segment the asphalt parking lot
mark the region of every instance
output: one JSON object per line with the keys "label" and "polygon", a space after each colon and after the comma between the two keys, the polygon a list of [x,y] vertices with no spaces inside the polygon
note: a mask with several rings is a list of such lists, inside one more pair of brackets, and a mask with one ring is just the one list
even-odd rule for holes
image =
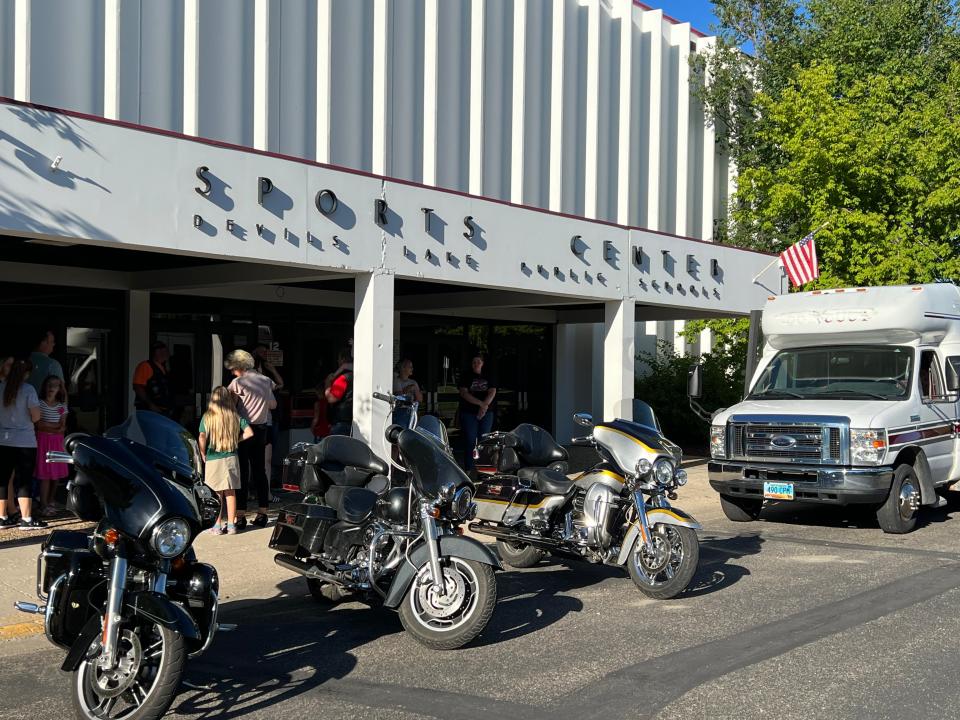
{"label": "asphalt parking lot", "polygon": [[[884,718],[960,718],[956,707],[960,586],[960,553],[955,546],[960,522],[960,493],[952,493],[948,506],[925,514],[922,528],[907,536],[884,536],[869,514],[789,504],[767,509],[759,523],[733,524],[725,519],[700,470],[677,503],[703,522],[700,570],[690,591],[674,601],[650,601],[637,591],[624,571],[580,563],[545,563],[527,571],[505,571],[498,576],[499,605],[485,633],[465,650],[432,653],[405,636],[394,613],[352,602],[325,611],[307,595],[304,582],[273,565],[264,529],[231,538],[203,537],[197,552],[220,569],[224,591],[223,620],[239,624],[236,632],[221,634],[207,655],[192,662],[171,715],[189,718],[477,718]],[[72,714],[65,678],[57,668],[63,656],[36,633],[0,641],[0,718],[62,718]],[[3,545],[0,538],[0,564],[7,594],[11,583],[29,581],[21,596],[31,595],[33,567],[6,572],[12,560],[31,563],[36,544]],[[17,621],[1,608],[2,622]]]}

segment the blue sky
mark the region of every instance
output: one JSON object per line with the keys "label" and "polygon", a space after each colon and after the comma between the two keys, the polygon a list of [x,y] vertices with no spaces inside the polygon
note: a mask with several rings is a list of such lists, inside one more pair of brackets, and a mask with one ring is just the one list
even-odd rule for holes
{"label": "blue sky", "polygon": [[663,9],[664,13],[673,17],[682,22],[690,22],[693,27],[707,34],[712,34],[710,27],[716,20],[713,11],[713,6],[711,0],[643,0],[644,4],[654,7]]}

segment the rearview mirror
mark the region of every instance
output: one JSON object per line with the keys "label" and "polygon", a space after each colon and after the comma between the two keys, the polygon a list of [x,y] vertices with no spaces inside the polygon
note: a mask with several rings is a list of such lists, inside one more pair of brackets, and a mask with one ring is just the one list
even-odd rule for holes
{"label": "rearview mirror", "polygon": [[687,394],[690,399],[698,399],[702,397],[702,365],[698,363],[691,367],[688,376]]}
{"label": "rearview mirror", "polygon": [[579,412],[575,413],[573,417],[575,422],[579,425],[586,427],[592,427],[594,423],[591,413]]}

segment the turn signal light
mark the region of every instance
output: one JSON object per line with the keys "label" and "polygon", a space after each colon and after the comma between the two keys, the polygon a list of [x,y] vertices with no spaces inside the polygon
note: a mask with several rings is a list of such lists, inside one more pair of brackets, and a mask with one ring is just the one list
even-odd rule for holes
{"label": "turn signal light", "polygon": [[427,514],[432,518],[436,519],[440,517],[440,511],[439,507],[433,506],[428,509]]}
{"label": "turn signal light", "polygon": [[115,546],[119,539],[119,532],[114,528],[109,528],[104,532],[103,537],[106,544],[110,546]]}

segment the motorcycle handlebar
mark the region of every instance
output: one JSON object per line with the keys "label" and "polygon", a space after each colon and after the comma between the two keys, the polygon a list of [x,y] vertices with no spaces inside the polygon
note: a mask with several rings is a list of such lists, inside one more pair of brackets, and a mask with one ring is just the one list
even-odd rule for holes
{"label": "motorcycle handlebar", "polygon": [[376,399],[389,403],[393,403],[395,399],[393,395],[377,392],[373,392],[372,396]]}
{"label": "motorcycle handlebar", "polygon": [[583,446],[594,445],[594,440],[592,436],[583,436],[581,437],[575,437],[571,438],[571,445]]}

